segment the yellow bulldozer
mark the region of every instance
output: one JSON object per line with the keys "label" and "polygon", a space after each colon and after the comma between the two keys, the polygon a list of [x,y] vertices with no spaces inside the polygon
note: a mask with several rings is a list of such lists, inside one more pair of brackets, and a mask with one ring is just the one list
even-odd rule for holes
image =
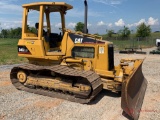
{"label": "yellow bulldozer", "polygon": [[[72,9],[72,6],[64,2],[39,2],[27,4],[23,4],[22,36],[18,43],[18,56],[27,58],[29,62],[15,67],[11,70],[10,77],[13,85],[19,90],[25,91],[42,95],[64,99],[74,102],[83,103],[88,103],[100,93],[103,89],[111,91],[117,93],[121,93],[121,106],[125,113],[127,113],[131,118],[135,119],[139,118],[140,111],[143,101],[147,85],[147,82],[142,73],[142,67],[143,59],[121,59],[119,66],[114,66],[114,50],[113,43],[102,39],[102,37],[96,35],[88,34],[87,25],[87,1],[85,0],[85,15],[84,32],[75,32],[66,28],[65,23],[65,16],[68,10]],[[38,13],[38,21],[36,24],[37,34],[32,32],[28,30],[28,25],[30,21],[28,20],[30,12],[33,12]],[[57,13],[60,15],[61,29],[61,33],[58,34],[53,32],[52,24],[52,20],[56,19],[53,13]]]}

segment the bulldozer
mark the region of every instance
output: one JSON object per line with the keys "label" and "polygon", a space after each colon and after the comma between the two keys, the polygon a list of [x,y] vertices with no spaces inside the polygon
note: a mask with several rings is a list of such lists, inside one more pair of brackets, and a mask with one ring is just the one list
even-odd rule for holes
{"label": "bulldozer", "polygon": [[[74,102],[77,102],[83,104],[87,104],[97,96],[103,89],[111,91],[115,93],[121,93],[121,106],[124,112],[133,119],[138,119],[139,117],[145,93],[147,86],[147,81],[144,76],[142,72],[142,64],[145,59],[121,59],[119,65],[115,66],[114,63],[114,48],[113,43],[106,40],[102,40],[102,37],[88,33],[87,24],[87,13],[88,5],[86,0],[84,1],[85,9],[85,15],[84,32],[74,31],[66,28],[65,23],[65,16],[68,10],[72,9],[74,7],[64,2],[38,2],[26,4],[23,5],[22,36],[17,45],[18,49],[18,56],[28,58],[28,63],[21,64],[12,68],[10,75],[11,82],[17,89],[41,95],[63,99]],[[29,16],[30,12],[33,12],[38,13],[37,33],[34,33],[28,30]],[[52,20],[56,19],[57,16],[52,15],[52,13],[58,13],[60,16],[61,24],[60,33],[54,33],[52,26]]]}

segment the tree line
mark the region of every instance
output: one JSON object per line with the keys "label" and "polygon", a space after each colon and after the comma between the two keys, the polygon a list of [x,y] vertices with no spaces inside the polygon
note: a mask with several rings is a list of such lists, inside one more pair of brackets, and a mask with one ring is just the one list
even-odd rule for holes
{"label": "tree line", "polygon": [[2,29],[0,34],[0,38],[20,38],[21,37],[22,29],[23,28],[18,27],[17,28],[3,29]]}
{"label": "tree line", "polygon": [[[22,32],[22,28],[20,27],[16,27],[18,28],[3,29],[2,29],[0,34],[0,38],[21,38]],[[27,31],[34,33],[38,33],[37,32],[36,28],[27,26]]]}
{"label": "tree line", "polygon": [[[126,38],[130,37],[131,33],[133,33],[133,30],[131,30],[127,27],[125,26],[116,33],[115,32],[115,31],[111,29],[112,30],[106,30],[107,37],[112,38],[115,33],[118,37],[119,37],[123,39]],[[137,25],[136,37],[140,37],[142,38],[149,37],[151,34],[151,29],[150,25],[146,25],[145,23],[141,23],[138,27]],[[79,22],[75,27],[75,31],[79,31],[83,32],[83,28],[84,24],[81,22]]]}
{"label": "tree line", "polygon": [[[16,27],[18,28],[2,29],[0,34],[0,38],[21,38],[22,28],[20,27]],[[132,32],[134,32],[127,27],[125,26],[116,33],[113,31],[115,30],[110,29],[112,30],[106,30],[107,37],[112,38],[114,35],[115,33],[118,37],[124,38],[128,38],[131,34]],[[140,24],[138,27],[137,25],[136,37],[142,37],[140,38],[149,37],[151,34],[151,30],[150,26],[145,24],[146,23],[144,23]],[[84,24],[82,22],[78,22],[75,27],[74,29],[75,31],[79,31],[83,32]],[[27,28],[29,32],[36,33],[36,29],[34,27],[30,27],[28,26]]]}

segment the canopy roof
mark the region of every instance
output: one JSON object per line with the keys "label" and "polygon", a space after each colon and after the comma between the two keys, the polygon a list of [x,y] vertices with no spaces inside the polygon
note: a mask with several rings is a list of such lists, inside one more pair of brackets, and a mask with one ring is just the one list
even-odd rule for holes
{"label": "canopy roof", "polygon": [[46,9],[47,9],[51,12],[57,12],[62,10],[66,10],[65,11],[73,8],[74,7],[70,5],[65,3],[66,2],[34,2],[36,3],[25,4],[21,7],[25,8],[29,8],[30,9],[39,11],[40,9],[40,7],[41,5],[46,7]]}

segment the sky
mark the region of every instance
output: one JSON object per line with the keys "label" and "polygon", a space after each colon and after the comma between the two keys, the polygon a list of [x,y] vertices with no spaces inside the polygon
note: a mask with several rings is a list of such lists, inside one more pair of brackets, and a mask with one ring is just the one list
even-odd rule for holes
{"label": "sky", "polygon": [[[137,26],[143,22],[151,26],[153,32],[156,31],[160,31],[160,0],[87,0],[88,2],[88,27],[89,33],[93,33],[91,34],[97,33],[102,34],[106,33],[106,30],[113,30],[116,32],[121,29],[125,26],[127,27],[134,32],[136,31]],[[23,10],[21,6],[24,4],[34,2],[47,1],[52,2],[50,1],[59,2],[65,2],[73,6],[73,9],[69,10],[66,15],[66,28],[74,30],[75,25],[79,22],[83,22],[84,20],[84,5],[83,0],[0,0],[0,30],[5,29],[20,27],[22,26],[22,16]],[[51,22],[52,27],[57,33],[60,26],[60,18],[58,18],[58,14],[54,14],[56,15],[53,15],[54,19],[55,20]],[[29,26],[34,26],[34,25],[37,21],[38,17],[38,13],[34,12],[33,11],[29,17],[30,18],[28,22]]]}

